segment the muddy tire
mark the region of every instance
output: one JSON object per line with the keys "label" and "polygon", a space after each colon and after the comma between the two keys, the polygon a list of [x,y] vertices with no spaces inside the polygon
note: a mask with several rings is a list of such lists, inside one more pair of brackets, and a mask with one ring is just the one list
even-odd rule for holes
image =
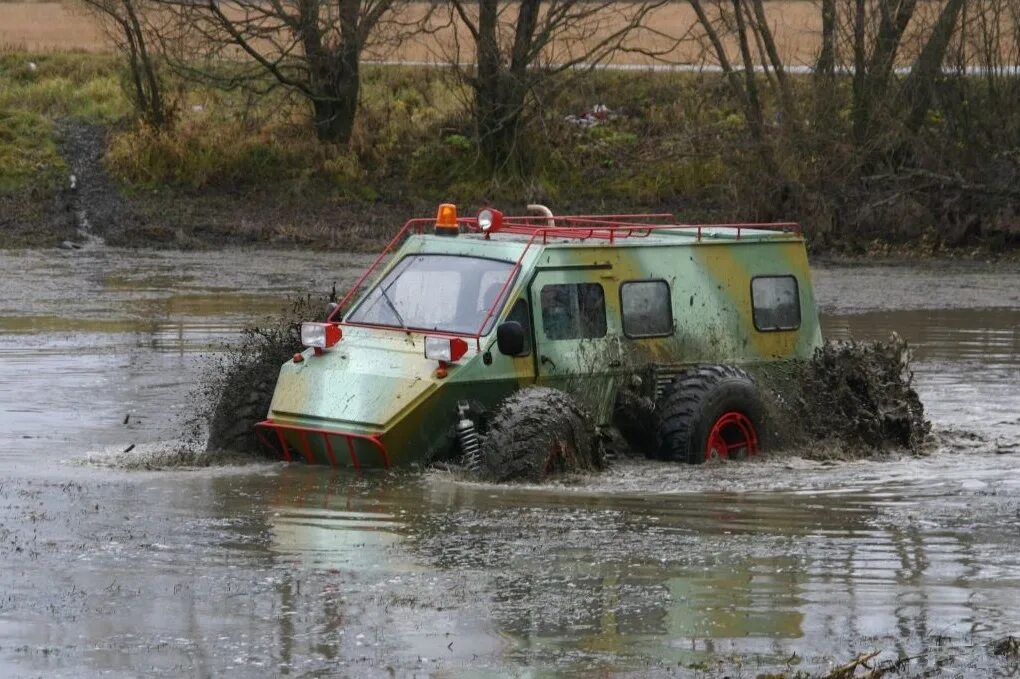
{"label": "muddy tire", "polygon": [[601,439],[588,414],[571,396],[559,390],[546,387],[529,387],[513,394],[501,403],[490,423],[482,444],[480,477],[490,482],[537,482],[549,476],[574,471],[600,470],[605,467],[606,461]]}
{"label": "muddy tire", "polygon": [[764,431],[763,404],[756,383],[745,371],[731,366],[707,365],[693,368],[675,378],[664,394],[658,408],[660,419],[660,459],[697,464],[716,458],[743,458],[757,454],[762,448],[761,436]]}
{"label": "muddy tire", "polygon": [[660,423],[655,401],[648,397],[627,389],[620,389],[614,405],[613,422],[616,430],[626,444],[623,449],[628,456],[656,457],[660,445],[659,440]]}
{"label": "muddy tire", "polygon": [[210,426],[207,450],[227,450],[235,452],[254,454],[264,452],[257,439],[255,432],[255,424],[265,419],[273,394],[273,382],[266,381],[247,389],[242,396],[223,396],[217,404],[215,414]]}

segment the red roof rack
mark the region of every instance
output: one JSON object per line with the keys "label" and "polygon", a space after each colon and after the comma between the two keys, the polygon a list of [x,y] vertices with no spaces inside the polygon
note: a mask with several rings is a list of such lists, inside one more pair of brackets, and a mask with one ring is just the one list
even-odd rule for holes
{"label": "red roof rack", "polygon": [[[732,237],[739,240],[749,231],[765,231],[786,234],[802,235],[800,224],[790,222],[703,224],[678,224],[672,214],[636,214],[632,215],[592,215],[547,217],[543,216],[505,217],[498,233],[506,233],[541,237],[544,244],[551,237],[559,239],[602,239],[612,243],[624,238],[644,238],[656,232],[680,232],[693,235],[697,241],[701,241],[709,228],[714,236],[721,230],[732,231]],[[478,231],[476,219],[464,219],[470,231]]]}
{"label": "red roof rack", "polygon": [[[535,242],[545,245],[552,239],[603,240],[613,244],[625,239],[645,238],[655,233],[672,233],[692,237],[699,243],[706,236],[719,237],[719,230],[732,232],[726,237],[739,240],[749,231],[765,231],[777,234],[803,234],[800,225],[792,222],[712,224],[677,224],[674,215],[667,213],[645,214],[545,216],[529,215],[503,218],[501,227],[494,233],[485,233],[485,239],[503,234],[527,237],[525,246],[496,298],[497,305],[520,270],[525,256]],[[410,219],[399,231],[356,282],[330,315],[328,321],[338,322],[340,315],[346,311],[366,281],[386,258],[393,253],[410,233],[422,234],[437,221],[434,217]],[[457,218],[457,223],[464,232],[482,234],[475,217]],[[496,311],[495,305],[487,313],[477,333],[469,335],[480,348],[480,334]]]}

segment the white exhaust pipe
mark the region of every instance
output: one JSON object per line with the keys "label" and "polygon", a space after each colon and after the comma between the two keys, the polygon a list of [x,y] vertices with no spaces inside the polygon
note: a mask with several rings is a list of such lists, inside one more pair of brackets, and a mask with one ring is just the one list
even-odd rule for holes
{"label": "white exhaust pipe", "polygon": [[555,227],[555,220],[552,211],[546,206],[539,204],[527,204],[527,210],[531,212],[536,212],[543,215],[547,218],[547,227]]}

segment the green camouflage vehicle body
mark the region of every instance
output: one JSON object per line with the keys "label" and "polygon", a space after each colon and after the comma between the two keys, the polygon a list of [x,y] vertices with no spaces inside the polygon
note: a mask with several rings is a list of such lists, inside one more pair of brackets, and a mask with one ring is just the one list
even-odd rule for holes
{"label": "green camouflage vehicle body", "polygon": [[[652,385],[686,366],[708,363],[747,366],[780,360],[809,358],[822,341],[803,236],[795,225],[683,226],[648,218],[556,218],[553,227],[544,219],[506,218],[500,229],[481,234],[475,219],[458,220],[458,230],[424,228],[424,220],[410,221],[381,259],[362,295],[357,288],[331,317],[343,336],[332,348],[307,349],[282,367],[267,420],[257,426],[260,437],[286,457],[335,466],[386,467],[429,461],[455,450],[458,405],[469,404],[473,413],[489,411],[514,391],[535,383],[560,388],[581,400],[602,424],[610,422],[617,391],[639,374]],[[501,271],[482,275],[491,290],[499,279],[498,298],[476,317],[479,329],[459,332],[400,326],[395,318],[383,324],[357,322],[362,305],[389,306],[374,289],[398,267],[391,290],[403,310],[456,296],[479,308],[489,303],[477,277],[426,270],[419,285],[401,286],[412,266],[431,266],[431,262],[477,263],[447,258],[483,258]],[[497,328],[511,317],[522,322],[529,351],[517,356],[504,355],[497,345]],[[453,362],[425,357],[426,336],[467,346],[463,356]]]}

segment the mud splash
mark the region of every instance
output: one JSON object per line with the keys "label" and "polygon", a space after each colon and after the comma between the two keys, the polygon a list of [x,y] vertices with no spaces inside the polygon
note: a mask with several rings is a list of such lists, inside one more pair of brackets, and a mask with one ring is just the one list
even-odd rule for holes
{"label": "mud splash", "polygon": [[302,349],[300,338],[300,322],[321,317],[328,302],[325,296],[308,295],[288,301],[279,312],[260,325],[242,328],[239,342],[221,344],[217,353],[206,355],[202,381],[188,396],[191,407],[180,413],[171,429],[175,433],[171,439],[130,446],[124,449],[105,449],[76,458],[72,462],[93,466],[132,471],[180,470],[249,465],[256,461],[277,462],[266,457],[255,436],[254,425],[267,416],[280,365]]}
{"label": "mud splash", "polygon": [[933,442],[930,422],[926,419],[923,405],[913,385],[910,348],[905,340],[893,333],[887,341],[827,341],[808,363],[784,363],[758,369],[769,412],[769,432],[774,448],[811,459],[848,459],[877,456],[894,451],[919,455],[929,451]]}
{"label": "mud splash", "polygon": [[126,449],[108,449],[73,458],[70,462],[87,466],[130,471],[182,471],[192,469],[205,469],[219,467],[238,467],[251,465],[253,458],[252,454],[225,449],[206,450],[191,443],[191,435],[180,440],[133,445]]}
{"label": "mud splash", "polygon": [[[894,333],[885,341],[830,340],[819,349],[810,361],[785,361],[746,368],[754,376],[765,406],[765,447],[769,454],[817,460],[862,459],[897,453],[920,455],[929,452],[936,443],[921,400],[913,385],[912,356],[907,342]],[[610,434],[610,447],[617,456],[653,457],[659,443],[656,433],[661,425],[656,402],[625,388],[619,393],[614,412],[614,426]]]}
{"label": "mud splash", "polygon": [[205,450],[207,454],[232,453],[259,455],[263,453],[254,433],[254,425],[267,416],[280,366],[301,350],[300,325],[303,321],[324,320],[327,304],[335,299],[335,290],[328,296],[309,295],[291,301],[274,321],[261,326],[253,326],[242,330],[242,342],[226,348],[225,353],[212,359],[208,377],[199,388],[197,402],[208,414],[208,435]]}

